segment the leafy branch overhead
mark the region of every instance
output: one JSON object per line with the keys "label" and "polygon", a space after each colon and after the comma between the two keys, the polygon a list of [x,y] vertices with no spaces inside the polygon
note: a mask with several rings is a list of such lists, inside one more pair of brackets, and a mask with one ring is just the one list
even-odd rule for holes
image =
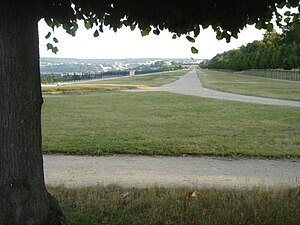
{"label": "leafy branch overhead", "polygon": [[[132,31],[136,28],[140,29],[142,36],[148,35],[151,31],[158,36],[162,30],[167,30],[174,34],[173,38],[179,37],[184,34],[190,42],[194,42],[196,37],[200,34],[200,30],[210,26],[215,30],[217,40],[225,39],[228,43],[232,37],[237,38],[240,31],[247,25],[255,24],[257,29],[265,29],[269,31],[273,30],[275,23],[280,27],[284,25],[300,24],[300,12],[299,0],[268,0],[264,1],[258,0],[245,1],[227,0],[211,0],[207,1],[193,0],[164,0],[166,1],[118,0],[88,0],[47,0],[42,2],[41,11],[41,16],[53,30],[58,27],[63,27],[68,34],[74,36],[78,28],[78,20],[83,20],[86,29],[93,29],[95,38],[103,31],[103,26],[107,26],[115,31],[124,26],[129,27]],[[298,7],[298,12],[293,12],[288,9]],[[279,12],[282,8],[286,9],[283,15]],[[49,45],[51,51],[56,50],[54,44],[52,49]],[[193,46],[192,53],[198,52]],[[274,15],[276,21],[272,21]],[[46,36],[50,38],[51,34]]]}

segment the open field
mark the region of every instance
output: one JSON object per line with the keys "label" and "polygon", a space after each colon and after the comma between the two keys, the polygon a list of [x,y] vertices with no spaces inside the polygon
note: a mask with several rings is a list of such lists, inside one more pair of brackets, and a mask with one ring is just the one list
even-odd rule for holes
{"label": "open field", "polygon": [[153,87],[159,86],[168,83],[175,81],[177,76],[185,75],[189,70],[178,70],[180,71],[167,72],[158,74],[154,74],[139,76],[125,77],[113,79],[96,81],[96,82],[75,83],[71,84],[64,84],[61,86],[42,86],[42,90],[43,94],[81,94],[102,93],[124,90],[140,88]]}
{"label": "open field", "polygon": [[[168,93],[115,93],[104,91],[108,94],[96,95],[72,95],[44,97],[45,102],[42,115],[43,137],[43,148],[45,153],[87,154],[94,155],[113,154],[178,155],[187,154],[196,155],[274,157],[300,157],[300,109],[296,107],[262,105],[212,99]],[[206,188],[186,188],[182,187],[166,188],[128,188],[116,186],[94,187],[70,189],[63,187],[49,187],[49,192],[56,197],[67,217],[72,225],[121,224],[201,224],[209,225],[222,224],[234,225],[243,224],[265,224],[276,225],[287,224],[296,225],[300,219],[300,188],[290,188],[241,190]],[[147,85],[144,80],[131,80],[120,83],[116,79],[99,84],[125,88],[151,86],[157,78],[152,77]],[[146,79],[141,77],[135,77],[135,79]],[[81,88],[76,93],[81,93]]]}
{"label": "open field", "polygon": [[185,69],[184,70],[180,70],[167,72],[151,74],[147,75],[138,75],[129,77],[125,77],[121,79],[106,80],[95,82],[92,83],[111,84],[123,84],[138,85],[142,85],[151,87],[155,87],[175,81],[177,76],[181,76],[187,73],[188,73],[189,70]]}
{"label": "open field", "polygon": [[46,97],[42,115],[43,137],[43,148],[45,153],[92,154],[90,155],[113,154],[178,155],[186,154],[199,155],[238,156],[288,157],[300,157],[300,109],[296,107],[272,106],[245,103],[210,99],[183,95],[157,92],[159,93],[112,93],[104,95]]}
{"label": "open field", "polygon": [[300,101],[300,82],[283,80],[266,78],[235,74],[215,71],[209,70],[198,70],[198,75],[204,87],[227,92],[253,96],[257,96],[275,98],[282,99],[295,100]]}
{"label": "open field", "polygon": [[81,225],[116,224],[126,224],[130,225],[141,224],[197,224],[214,225],[218,224],[231,225],[243,224],[248,225],[254,224],[277,225],[287,224],[291,225],[295,225],[299,224],[300,218],[300,188],[266,190],[260,189],[246,190],[214,189],[158,188],[123,188],[115,186],[102,187],[98,187],[77,189],[67,189],[63,187],[49,188],[49,190],[59,201],[62,208],[71,224]]}

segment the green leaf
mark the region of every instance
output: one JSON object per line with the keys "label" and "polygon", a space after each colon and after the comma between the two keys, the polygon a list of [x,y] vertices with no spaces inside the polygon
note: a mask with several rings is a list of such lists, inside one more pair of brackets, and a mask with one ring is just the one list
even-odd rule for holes
{"label": "green leaf", "polygon": [[49,33],[44,37],[47,39],[51,36],[51,32],[47,32]]}
{"label": "green leaf", "polygon": [[194,47],[191,47],[191,52],[194,54],[198,54],[199,51],[197,51],[199,50]]}
{"label": "green leaf", "polygon": [[89,21],[85,21],[84,26],[85,24],[86,29],[91,29],[92,27],[92,23]]}
{"label": "green leaf", "polygon": [[56,44],[57,43],[59,42],[57,38],[54,37],[53,40]]}
{"label": "green leaf", "polygon": [[268,23],[266,27],[268,32],[274,31],[273,30],[273,25],[274,24],[270,23],[269,24]]}
{"label": "green leaf", "polygon": [[122,23],[127,27],[131,25],[131,23],[127,20],[122,21]]}
{"label": "green leaf", "polygon": [[53,21],[53,19],[45,19],[46,22],[48,26],[52,28],[53,31],[55,26],[55,25]]}
{"label": "green leaf", "polygon": [[285,6],[285,2],[283,2],[279,4],[278,3],[276,7],[281,9]]}
{"label": "green leaf", "polygon": [[153,33],[157,35],[161,34],[160,33],[159,29],[155,29],[154,31],[153,29]]}
{"label": "green leaf", "polygon": [[227,43],[229,43],[231,38],[231,36],[227,33],[224,35]]}
{"label": "green leaf", "polygon": [[57,46],[56,48],[55,46],[53,49],[52,47],[52,52],[55,54],[57,54],[58,50]]}
{"label": "green leaf", "polygon": [[103,23],[101,23],[99,27],[99,31],[103,33]]}
{"label": "green leaf", "polygon": [[262,21],[260,20],[256,23],[255,28],[256,28],[260,30],[262,27]]}
{"label": "green leaf", "polygon": [[[296,21],[300,19],[300,15],[296,15],[294,16],[292,21],[295,23]],[[300,20],[299,23],[297,24],[300,24]]]}
{"label": "green leaf", "polygon": [[177,37],[177,35],[175,34],[173,34],[172,39],[176,39]]}
{"label": "green leaf", "polygon": [[292,7],[297,8],[295,7],[299,6],[299,0],[291,0],[290,3]]}
{"label": "green leaf", "polygon": [[190,42],[195,43],[195,39],[189,36],[186,36],[187,40]]}
{"label": "green leaf", "polygon": [[[77,31],[79,27],[77,23],[78,22],[72,22],[73,29],[76,31]],[[92,25],[93,25],[93,24],[92,23]]]}
{"label": "green leaf", "polygon": [[200,33],[200,26],[196,26],[194,30],[194,37],[198,37],[198,36]]}
{"label": "green leaf", "polygon": [[203,30],[204,29],[208,28],[210,24],[207,22],[208,23],[204,23],[202,26]]}
{"label": "green leaf", "polygon": [[238,32],[232,32],[231,36],[232,34],[232,38],[233,37],[237,39],[238,39]]}
{"label": "green leaf", "polygon": [[142,37],[143,36],[149,35],[150,31],[152,30],[151,27],[147,27],[147,28],[142,30],[141,33]]}
{"label": "green leaf", "polygon": [[135,30],[136,26],[136,24],[131,24],[130,27],[131,31]]}
{"label": "green leaf", "polygon": [[289,23],[291,19],[292,18],[288,17],[284,19],[285,24],[286,23]]}
{"label": "green leaf", "polygon": [[96,29],[93,35],[94,37],[98,37],[99,35],[98,29],[97,31]]}
{"label": "green leaf", "polygon": [[49,43],[45,46],[47,46],[47,50],[52,50],[54,46],[50,43]]}
{"label": "green leaf", "polygon": [[49,43],[45,46],[47,46],[47,50],[51,50],[55,55],[58,51],[58,49],[55,45],[55,47],[50,43]]}
{"label": "green leaf", "polygon": [[221,31],[217,31],[216,35],[216,39],[219,40],[221,40],[223,37],[223,35]]}

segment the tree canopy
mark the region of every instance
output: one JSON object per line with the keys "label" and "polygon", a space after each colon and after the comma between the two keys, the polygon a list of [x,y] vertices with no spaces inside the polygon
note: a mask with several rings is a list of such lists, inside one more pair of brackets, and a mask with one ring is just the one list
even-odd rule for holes
{"label": "tree canopy", "polygon": [[[143,36],[152,32],[157,35],[163,30],[167,30],[174,33],[173,38],[186,34],[188,41],[195,42],[194,38],[200,34],[200,30],[211,26],[216,33],[216,38],[221,39],[225,38],[228,43],[231,37],[238,37],[238,33],[248,24],[255,24],[258,29],[264,28],[271,32],[273,25],[272,19],[275,14],[275,21],[278,26],[282,26],[282,21],[285,20],[285,23],[298,23],[300,19],[299,12],[293,13],[288,10],[285,11],[284,16],[280,14],[278,9],[285,7],[288,9],[294,7],[299,7],[299,0],[255,0],[249,1],[227,0],[212,0],[208,1],[182,0],[158,0],[151,1],[133,0],[88,0],[47,0],[38,3],[39,8],[39,17],[44,18],[48,25],[53,29],[61,26],[71,35],[75,35],[78,28],[77,20],[84,20],[85,27],[88,29],[94,29],[94,35],[96,38],[103,29],[104,24],[116,31],[123,26],[128,26],[132,29],[139,28]],[[52,41],[47,47],[56,53],[57,49],[54,45],[59,41],[53,36]],[[51,31],[46,35],[46,39],[51,37]]]}
{"label": "tree canopy", "polygon": [[288,69],[293,69],[300,68],[300,26],[293,26],[289,28],[285,28],[282,34],[277,33],[275,30],[265,33],[263,40],[259,41],[258,40],[241,47],[238,49],[234,49],[217,55],[210,60],[203,62],[201,66],[213,69],[239,70],[260,69],[275,69],[279,68]]}

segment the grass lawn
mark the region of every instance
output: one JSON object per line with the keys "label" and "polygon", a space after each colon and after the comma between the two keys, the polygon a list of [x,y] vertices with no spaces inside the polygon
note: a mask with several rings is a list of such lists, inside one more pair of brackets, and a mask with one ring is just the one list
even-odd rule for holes
{"label": "grass lawn", "polygon": [[82,94],[101,93],[139,88],[152,87],[158,86],[175,81],[177,77],[186,74],[189,70],[178,70],[180,71],[175,71],[162,73],[139,76],[125,77],[114,79],[97,81],[95,82],[78,83],[68,84],[64,84],[61,86],[42,86],[42,90],[43,94]]}
{"label": "grass lawn", "polygon": [[202,82],[203,86],[208,88],[227,92],[253,96],[257,96],[274,98],[283,99],[296,100],[300,101],[300,82],[283,80],[258,77],[221,72],[209,70],[198,70],[198,75]]}
{"label": "grass lawn", "polygon": [[218,100],[167,93],[111,93],[99,95],[53,96],[45,97],[42,115],[43,141],[43,149],[45,153],[89,154],[93,155],[112,154],[180,155],[184,154],[201,155],[236,156],[290,157],[300,157],[300,108],[294,107],[262,105],[229,101]]}
{"label": "grass lawn", "polygon": [[186,74],[190,71],[186,69],[183,70],[180,70],[168,72],[154,74],[144,75],[135,75],[137,76],[126,77],[119,79],[106,80],[94,82],[92,83],[107,84],[121,84],[140,85],[152,87],[155,87],[172,82],[178,79],[177,76],[181,76]]}
{"label": "grass lawn", "polygon": [[[281,225],[285,224],[294,225],[298,225],[300,220],[300,188],[268,190],[256,189],[250,190],[208,189],[164,188],[123,188],[115,186],[109,187],[99,187],[76,189],[68,189],[61,187],[50,187],[49,191],[58,199],[63,210],[72,225],[94,225],[105,224],[136,225],[145,224],[149,225],[166,224],[215,225],[219,224],[228,225],[236,225],[240,224],[249,225],[259,224],[272,225]],[[123,198],[122,193],[128,196]]]}

